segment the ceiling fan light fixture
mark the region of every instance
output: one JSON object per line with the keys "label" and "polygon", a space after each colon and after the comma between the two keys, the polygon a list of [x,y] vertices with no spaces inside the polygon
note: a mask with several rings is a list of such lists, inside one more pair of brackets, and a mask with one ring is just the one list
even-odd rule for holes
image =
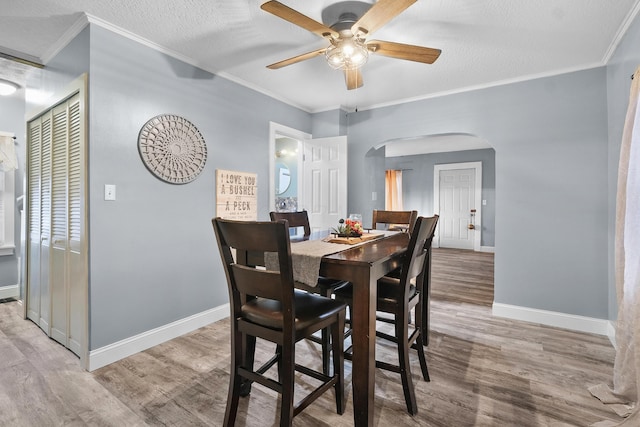
{"label": "ceiling fan light fixture", "polygon": [[0,79],[0,96],[7,96],[13,94],[19,87],[18,85],[10,81],[2,79]]}
{"label": "ceiling fan light fixture", "polygon": [[356,38],[344,38],[338,40],[326,49],[325,55],[328,63],[332,68],[346,70],[357,69],[364,65],[368,60],[369,52],[363,40]]}
{"label": "ceiling fan light fixture", "polygon": [[[322,13],[323,24],[285,5],[277,0],[268,0],[260,5],[261,9],[323,38],[330,44],[326,47],[322,48],[267,65],[268,69],[277,69],[323,55],[330,67],[343,71],[348,91],[363,86],[362,74],[359,69],[367,62],[370,52],[389,57],[428,64],[432,64],[440,56],[441,50],[419,46],[379,40],[366,41],[373,33],[413,4],[417,0],[378,0],[373,2],[361,0],[337,2],[325,8]],[[324,23],[334,22],[330,27]]]}

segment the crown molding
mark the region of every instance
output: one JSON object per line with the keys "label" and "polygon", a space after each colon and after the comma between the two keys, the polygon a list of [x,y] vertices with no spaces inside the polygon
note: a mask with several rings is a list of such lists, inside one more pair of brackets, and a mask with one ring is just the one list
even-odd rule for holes
{"label": "crown molding", "polygon": [[[221,71],[213,69],[191,58],[174,51],[131,32],[92,15],[85,14],[85,21],[81,28],[72,31],[76,26],[65,33],[56,45],[60,47],[54,52],[56,53],[63,47],[71,41],[84,27],[88,23],[99,26],[112,32],[181,61],[205,71],[209,72],[230,81],[247,88],[255,91],[309,113],[312,113],[307,108],[292,101],[255,85]],[[77,22],[78,26],[81,24]]]}
{"label": "crown molding", "polygon": [[[256,85],[222,71],[213,69],[189,57],[183,55],[97,17],[83,13],[74,23],[52,46],[40,59],[43,64],[47,63],[78,35],[88,24],[94,24],[162,53],[259,93],[311,114],[339,109],[349,112],[356,112],[353,108],[343,105],[339,105],[317,109],[311,109]],[[374,104],[367,106],[358,106],[357,111],[369,110],[462,93],[526,81],[541,78],[548,77],[605,66],[612,56],[632,22],[640,12],[640,0],[637,0],[635,5],[621,25],[615,37],[604,56],[601,62],[536,74],[532,74],[512,79],[507,79],[479,85],[471,86],[414,97],[406,98],[385,103]]]}
{"label": "crown molding", "polygon": [[603,64],[608,64],[608,63],[615,52],[618,46],[634,20],[640,11],[640,0],[637,0],[634,6],[625,18],[619,28],[616,34],[609,47],[605,53],[602,60]]}
{"label": "crown molding", "polygon": [[78,18],[63,34],[56,42],[52,44],[50,48],[44,53],[40,59],[42,63],[46,65],[51,60],[79,34],[89,23],[88,17],[89,16],[83,13]]}
{"label": "crown molding", "polygon": [[525,75],[515,78],[496,81],[478,85],[462,87],[454,90],[445,91],[414,97],[396,100],[386,103],[375,104],[368,106],[358,106],[357,110],[358,112],[408,103],[418,101],[446,96],[468,92],[495,87],[549,77],[557,76],[574,72],[583,71],[605,66],[606,64],[598,62],[578,67],[566,68],[542,73]]}

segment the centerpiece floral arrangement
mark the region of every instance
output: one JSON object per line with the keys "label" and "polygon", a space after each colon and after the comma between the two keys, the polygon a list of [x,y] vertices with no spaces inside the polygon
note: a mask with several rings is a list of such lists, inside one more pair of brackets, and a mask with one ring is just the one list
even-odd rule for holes
{"label": "centerpiece floral arrangement", "polygon": [[362,226],[361,222],[350,219],[340,219],[338,227],[333,229],[333,232],[340,237],[359,237],[363,234],[364,230]]}

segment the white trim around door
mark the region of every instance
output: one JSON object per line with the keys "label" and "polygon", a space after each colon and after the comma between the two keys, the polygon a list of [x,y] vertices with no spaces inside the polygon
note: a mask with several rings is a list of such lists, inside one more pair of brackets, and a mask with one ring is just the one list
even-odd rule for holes
{"label": "white trim around door", "polygon": [[[482,162],[476,162],[453,163],[447,164],[438,164],[434,166],[434,213],[439,214],[440,210],[440,172],[446,170],[469,169],[475,169],[475,193],[474,200],[476,212],[474,222],[476,226],[474,236],[474,251],[478,251],[482,250],[481,246],[482,222]],[[439,247],[440,237],[437,229],[433,244],[434,247]]]}

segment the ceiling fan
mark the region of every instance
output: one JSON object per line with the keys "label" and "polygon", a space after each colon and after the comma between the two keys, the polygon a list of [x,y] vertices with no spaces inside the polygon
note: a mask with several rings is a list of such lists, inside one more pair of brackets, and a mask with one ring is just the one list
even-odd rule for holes
{"label": "ceiling fan", "polygon": [[375,3],[359,18],[355,13],[341,13],[336,23],[330,26],[321,23],[275,0],[271,0],[262,4],[261,8],[266,11],[328,40],[329,46],[283,60],[266,66],[271,69],[277,69],[309,59],[324,54],[331,67],[344,70],[346,85],[349,90],[360,88],[363,84],[360,68],[367,60],[370,52],[389,57],[431,64],[439,57],[441,50],[437,49],[380,40],[366,40],[370,35],[418,0],[379,0]]}

